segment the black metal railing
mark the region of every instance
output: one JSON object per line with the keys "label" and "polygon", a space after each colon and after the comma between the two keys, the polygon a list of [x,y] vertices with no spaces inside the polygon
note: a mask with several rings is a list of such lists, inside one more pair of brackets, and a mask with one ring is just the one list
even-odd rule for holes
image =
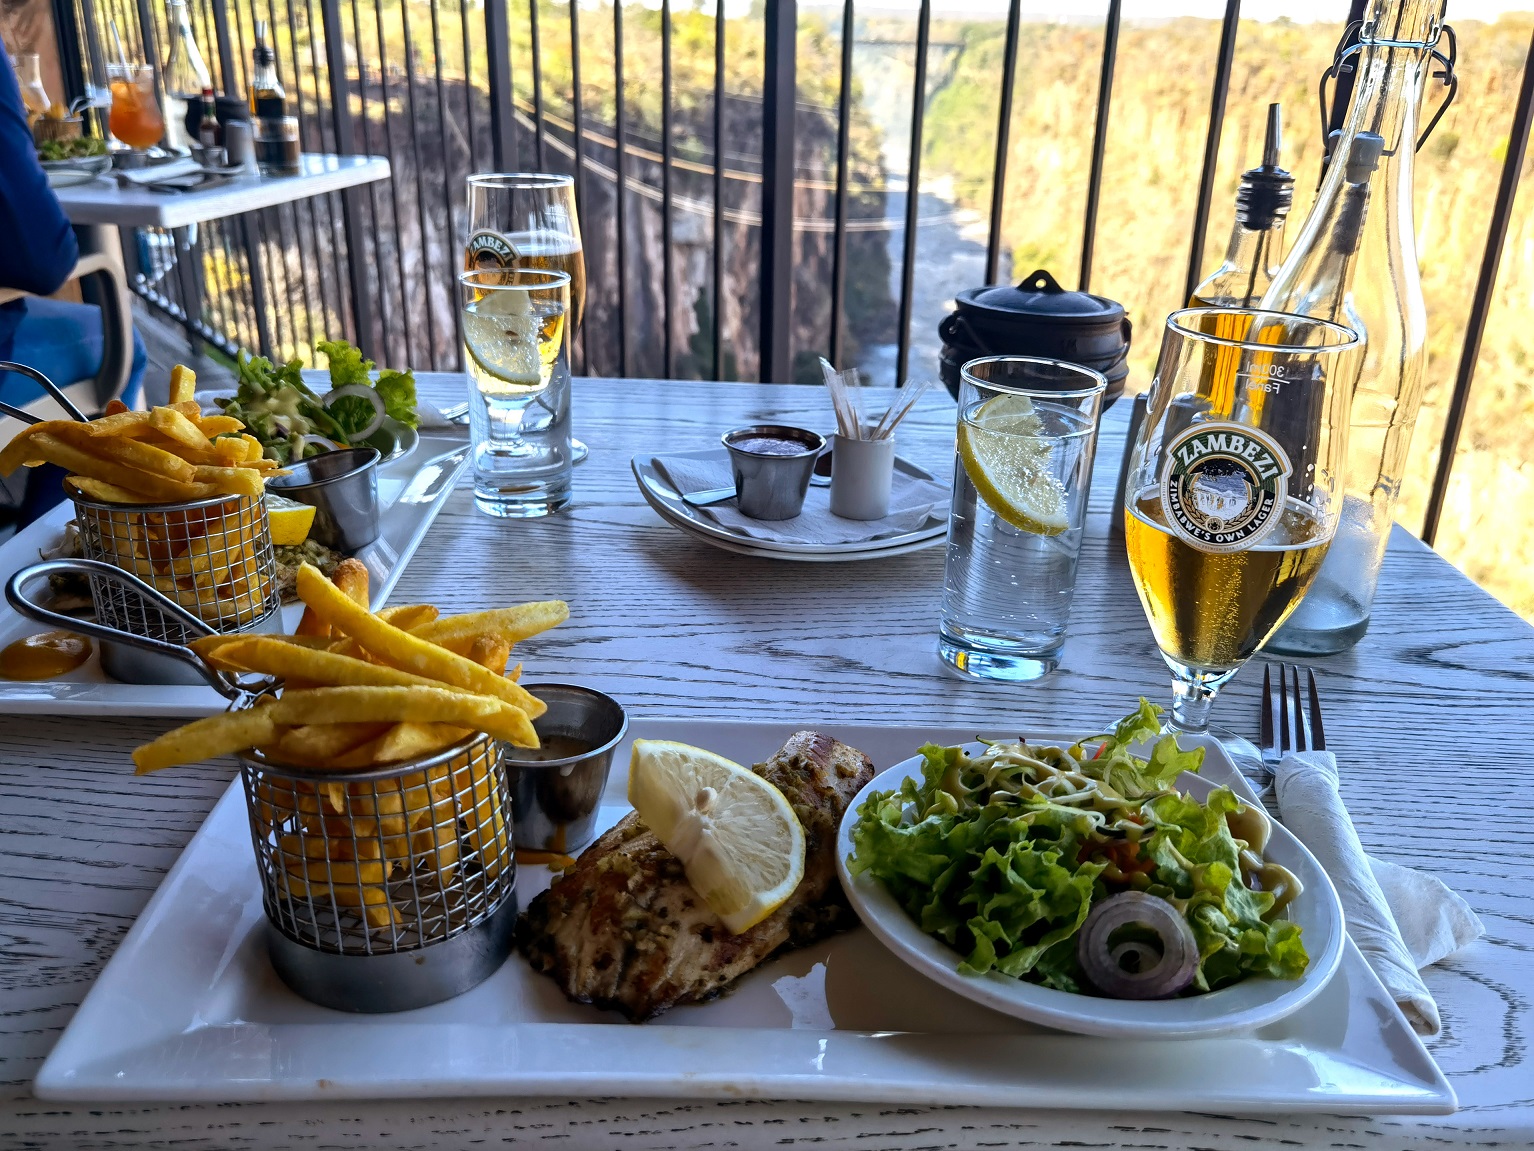
{"label": "black metal railing", "polygon": [[[189,334],[225,352],[248,346],[269,355],[300,355],[326,334],[345,333],[375,358],[431,369],[461,366],[453,274],[461,260],[463,178],[471,171],[531,169],[572,171],[585,235],[590,296],[576,364],[592,374],[792,379],[803,356],[823,353],[842,363],[849,341],[849,269],[877,254],[884,234],[901,231],[894,285],[894,383],[910,372],[933,6],[923,0],[915,17],[908,150],[904,173],[860,182],[853,170],[855,2],[842,0],[834,107],[809,106],[800,98],[797,0],[767,0],[761,19],[761,94],[729,90],[726,7],[714,0],[712,84],[678,81],[671,0],[661,3],[656,36],[650,11],[612,3],[610,27],[577,2],[410,0],[191,0],[194,28],[223,91],[244,92],[253,22],[272,23],[305,150],[388,155],[394,180],[167,234],[125,238],[142,298],[185,323]],[[1499,272],[1534,110],[1534,70],[1526,63],[1452,390],[1422,533],[1430,543],[1437,533]],[[54,0],[72,86],[101,71],[113,22],[131,51],[163,61],[169,35],[158,0]],[[1215,57],[1186,276],[1188,290],[1201,279],[1240,24],[1240,0],[1227,0]],[[1081,230],[1079,286],[1092,283],[1122,20],[1122,0],[1107,0]],[[1006,18],[984,260],[987,281],[1000,275],[1009,159],[1019,81],[1021,0],[1012,0]],[[813,340],[795,335],[807,301],[796,296],[795,271],[809,245],[828,233],[828,316]],[[685,213],[688,236],[707,226],[709,257],[681,268],[676,228]],[[636,82],[629,63],[653,41],[660,63]],[[634,109],[658,73],[659,108]],[[884,211],[884,196],[904,191],[898,218]],[[612,68],[592,84],[592,51]],[[678,322],[690,304],[697,325]]]}

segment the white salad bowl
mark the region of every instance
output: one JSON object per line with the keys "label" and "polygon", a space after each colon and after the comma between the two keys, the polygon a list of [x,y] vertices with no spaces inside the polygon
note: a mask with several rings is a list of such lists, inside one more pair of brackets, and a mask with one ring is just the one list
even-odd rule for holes
{"label": "white salad bowl", "polygon": [[[1323,990],[1340,965],[1345,937],[1343,912],[1334,887],[1314,856],[1276,820],[1264,856],[1292,871],[1305,889],[1286,909],[1288,918],[1300,925],[1310,964],[1298,981],[1254,976],[1215,992],[1162,1000],[1121,1000],[1060,991],[991,971],[976,977],[958,972],[963,956],[914,922],[881,881],[866,873],[853,877],[847,864],[853,849],[851,834],[861,806],[872,792],[897,790],[906,778],[922,779],[922,757],[915,756],[877,775],[851,802],[838,829],[837,868],[846,894],[865,925],[902,961],[942,986],[998,1012],[1058,1030],[1111,1038],[1168,1039],[1211,1036],[1269,1025],[1301,1008]],[[1218,784],[1186,772],[1177,780],[1177,788],[1203,801]],[[984,752],[985,746],[976,742],[965,747],[973,756]]]}

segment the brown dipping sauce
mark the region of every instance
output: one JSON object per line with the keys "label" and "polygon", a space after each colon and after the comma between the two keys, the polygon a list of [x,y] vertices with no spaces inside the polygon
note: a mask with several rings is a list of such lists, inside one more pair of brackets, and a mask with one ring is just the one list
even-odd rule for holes
{"label": "brown dipping sauce", "polygon": [[807,454],[813,450],[810,446],[802,441],[772,436],[753,435],[730,440],[729,445],[734,448],[755,455],[787,457]]}
{"label": "brown dipping sauce", "polygon": [[39,633],[16,640],[0,651],[0,677],[18,681],[37,681],[55,678],[75,670],[85,663],[90,656],[92,648],[89,638],[67,631],[59,630]]}

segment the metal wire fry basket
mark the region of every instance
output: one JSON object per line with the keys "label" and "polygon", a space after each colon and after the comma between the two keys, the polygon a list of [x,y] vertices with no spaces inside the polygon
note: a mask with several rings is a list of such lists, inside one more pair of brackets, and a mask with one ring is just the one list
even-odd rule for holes
{"label": "metal wire fry basket", "polygon": [[[275,558],[264,501],[236,495],[222,495],[183,503],[156,505],[129,505],[98,502],[72,493],[84,556],[131,572],[218,631],[237,631],[257,626],[280,607]],[[150,606],[132,590],[92,577],[91,587],[98,619],[107,626],[182,645],[194,636],[181,624]]]}
{"label": "metal wire fry basket", "polygon": [[432,1004],[467,990],[492,974],[510,953],[517,909],[511,799],[501,764],[500,743],[477,734],[432,756],[362,771],[333,771],[280,764],[258,751],[242,756],[242,778],[269,929],[269,951],[278,974],[297,993],[324,1006],[362,1012],[395,1011]]}

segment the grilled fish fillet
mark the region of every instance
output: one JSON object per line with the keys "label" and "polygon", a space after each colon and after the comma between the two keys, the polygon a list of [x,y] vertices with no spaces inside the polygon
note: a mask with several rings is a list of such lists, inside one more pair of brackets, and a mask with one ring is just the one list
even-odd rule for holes
{"label": "grilled fish fillet", "polygon": [[632,812],[585,850],[574,866],[531,902],[518,926],[519,943],[535,970],[553,977],[571,1000],[620,1011],[632,1021],[643,1022],[678,1004],[705,1001],[726,993],[740,976],[779,951],[807,945],[857,923],[836,875],[836,834],[842,815],[857,792],[874,777],[873,764],[861,752],[818,732],[802,731],[792,735],[782,749],[752,769],[781,789],[801,820],[807,837],[804,877],[789,899],[762,922],[738,935],[730,935],[686,880],[681,864]]}

